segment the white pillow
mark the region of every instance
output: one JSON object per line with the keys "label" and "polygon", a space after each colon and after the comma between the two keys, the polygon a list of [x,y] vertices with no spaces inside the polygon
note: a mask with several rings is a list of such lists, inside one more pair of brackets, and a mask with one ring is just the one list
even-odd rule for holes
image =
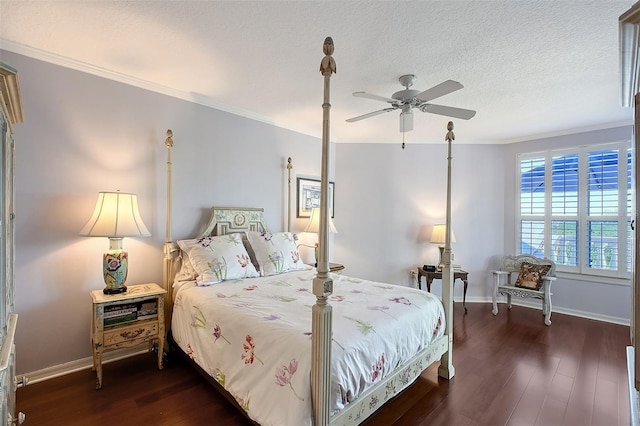
{"label": "white pillow", "polygon": [[248,278],[260,276],[251,262],[242,240],[241,234],[235,233],[228,235],[178,241],[178,245],[187,255],[197,274],[196,279],[197,286],[205,286],[221,282],[227,280]]}
{"label": "white pillow", "polygon": [[247,237],[255,253],[260,269],[260,274],[263,276],[275,275],[293,270],[304,270],[306,268],[302,261],[294,240],[293,234],[289,232],[283,232],[274,234],[262,232],[251,231],[247,233]]}
{"label": "white pillow", "polygon": [[175,276],[175,281],[192,281],[196,279],[197,273],[194,268],[190,260],[186,251],[181,250],[180,254],[181,260],[181,265],[179,270]]}

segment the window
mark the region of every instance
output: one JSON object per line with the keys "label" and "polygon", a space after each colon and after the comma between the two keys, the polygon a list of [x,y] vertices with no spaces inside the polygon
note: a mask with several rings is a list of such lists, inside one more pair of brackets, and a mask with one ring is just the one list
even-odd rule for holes
{"label": "window", "polygon": [[632,153],[628,142],[610,144],[530,154],[522,154],[517,157],[519,195],[516,209],[520,253],[549,258],[556,262],[558,271],[625,278],[630,276],[632,257],[631,231],[632,195],[631,187],[632,169]]}

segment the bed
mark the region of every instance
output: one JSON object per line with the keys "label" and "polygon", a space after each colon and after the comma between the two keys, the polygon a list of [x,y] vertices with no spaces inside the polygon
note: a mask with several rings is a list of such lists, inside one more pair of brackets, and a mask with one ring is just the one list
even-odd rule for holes
{"label": "bed", "polygon": [[[168,292],[166,307],[173,342],[221,392],[255,422],[264,425],[359,424],[389,400],[406,388],[432,363],[440,360],[439,375],[447,379],[453,378],[452,351],[452,269],[450,259],[450,244],[446,244],[442,302],[430,294],[411,288],[329,273],[327,254],[327,209],[321,211],[317,269],[302,263],[294,235],[289,232],[270,232],[265,223],[262,208],[212,208],[211,217],[204,231],[192,239],[173,241],[171,235],[171,161],[172,133],[168,131],[165,143],[168,149],[167,174],[167,234],[164,251],[164,285]],[[333,43],[328,37],[323,47],[325,54],[321,66],[325,87],[321,189],[321,205],[327,207],[329,102],[329,80],[336,67],[332,57]]]}

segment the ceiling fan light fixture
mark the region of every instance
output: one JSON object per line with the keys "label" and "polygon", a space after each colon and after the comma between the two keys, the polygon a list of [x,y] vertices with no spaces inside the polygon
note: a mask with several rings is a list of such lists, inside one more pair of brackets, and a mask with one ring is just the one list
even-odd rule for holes
{"label": "ceiling fan light fixture", "polygon": [[402,112],[400,115],[400,132],[404,133],[405,132],[412,131],[413,129],[413,112],[411,108],[409,108],[406,112]]}

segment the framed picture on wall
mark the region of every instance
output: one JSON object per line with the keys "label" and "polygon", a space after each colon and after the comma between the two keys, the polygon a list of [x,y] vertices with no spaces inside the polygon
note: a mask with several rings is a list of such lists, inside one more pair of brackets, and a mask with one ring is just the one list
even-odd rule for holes
{"label": "framed picture on wall", "polygon": [[[320,203],[321,181],[318,179],[305,178],[297,177],[297,218],[310,218],[312,209],[316,207],[320,207]],[[329,202],[329,211],[332,218],[334,218],[334,198],[335,182],[329,182],[329,192],[328,196]]]}

